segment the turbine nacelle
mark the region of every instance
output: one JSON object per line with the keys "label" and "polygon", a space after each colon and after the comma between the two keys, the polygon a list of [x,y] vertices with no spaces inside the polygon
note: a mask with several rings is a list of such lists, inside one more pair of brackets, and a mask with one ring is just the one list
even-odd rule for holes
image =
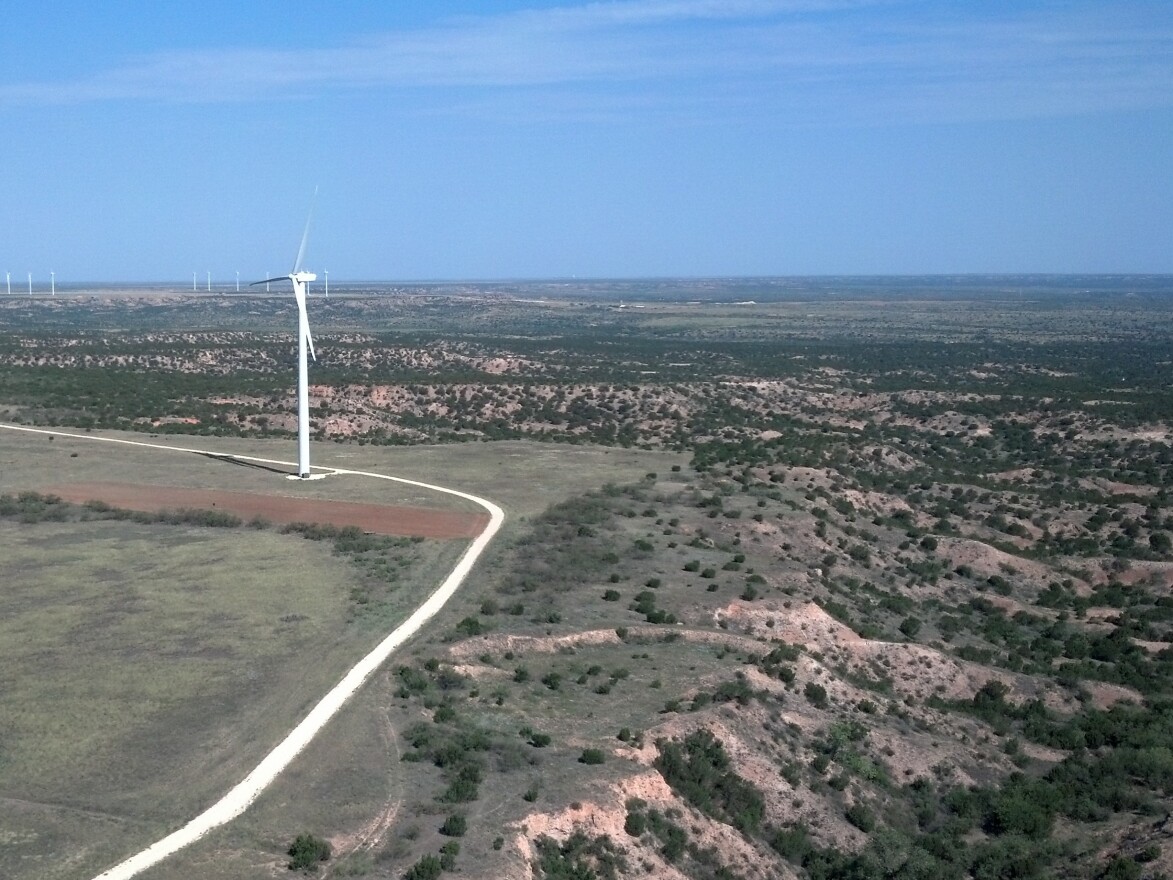
{"label": "turbine nacelle", "polygon": [[305,283],[316,281],[318,277],[314,273],[306,271],[298,271],[287,277],[296,282]]}

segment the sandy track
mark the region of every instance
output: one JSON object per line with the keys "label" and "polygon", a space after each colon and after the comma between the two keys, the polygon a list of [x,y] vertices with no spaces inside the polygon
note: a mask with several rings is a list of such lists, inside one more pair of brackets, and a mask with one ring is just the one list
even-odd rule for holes
{"label": "sandy track", "polygon": [[[437,613],[457,590],[504,521],[504,511],[491,501],[463,492],[418,481],[375,473],[342,469],[318,469],[326,472],[393,481],[461,498],[480,506],[488,513],[488,523],[463,554],[452,571],[422,605],[360,661],[320,700],[300,723],[266,755],[259,765],[217,802],[183,826],[140,852],[100,874],[95,880],[128,880],[244,812],[305,747],[390,655]],[[88,442],[103,442],[164,451],[209,455],[206,450],[173,446],[1,424],[0,429],[42,434]],[[234,456],[240,459],[289,467],[292,463],[245,456]]]}
{"label": "sandy track", "polygon": [[248,519],[260,517],[275,523],[311,522],[339,526],[356,526],[365,531],[389,536],[415,536],[434,539],[473,538],[489,524],[489,515],[406,506],[393,506],[303,498],[280,495],[258,495],[212,490],[114,483],[90,482],[53,486],[42,490],[74,503],[96,500],[125,509],[154,512],[183,508],[214,509]]}

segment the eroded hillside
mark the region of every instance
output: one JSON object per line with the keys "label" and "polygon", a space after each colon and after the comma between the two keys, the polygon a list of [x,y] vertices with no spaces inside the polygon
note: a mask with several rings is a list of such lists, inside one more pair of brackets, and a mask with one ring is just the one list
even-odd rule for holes
{"label": "eroded hillside", "polygon": [[[832,300],[819,290],[763,302],[692,302],[696,286],[677,299],[660,286],[640,302],[499,290],[393,299],[354,296],[323,306],[313,393],[317,436],[344,444],[475,443],[505,438],[685,451],[692,463],[599,488],[527,520],[512,519],[504,543],[428,639],[413,645],[373,687],[384,753],[338,751],[350,783],[308,771],[304,796],[346,799],[346,813],[317,814],[315,832],[334,844],[326,875],[384,877],[776,877],[1159,877],[1173,872],[1173,841],[1165,822],[1173,792],[1173,510],[1170,503],[1173,313],[1167,291],[1034,292],[1033,299],[1001,290],[902,295],[883,290]],[[100,313],[128,331],[15,328],[2,373],[6,416],[36,423],[277,437],[291,430],[290,338],[272,325],[293,315],[287,302],[222,303],[225,330],[208,330],[208,302],[189,326],[175,301]],[[218,843],[279,876],[285,865],[272,839]],[[348,776],[354,769],[396,781],[374,795]]]}

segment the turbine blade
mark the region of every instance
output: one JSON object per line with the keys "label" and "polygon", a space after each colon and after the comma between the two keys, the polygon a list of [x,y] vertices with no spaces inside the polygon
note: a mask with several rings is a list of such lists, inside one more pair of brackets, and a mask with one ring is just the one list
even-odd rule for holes
{"label": "turbine blade", "polygon": [[279,281],[289,280],[289,275],[271,278],[266,279],[250,283],[249,286],[255,286],[272,282]]}
{"label": "turbine blade", "polygon": [[309,331],[308,325],[307,323],[306,332],[306,340],[308,344],[309,353],[312,359],[316,362],[316,355],[314,349],[313,343],[312,336]]}
{"label": "turbine blade", "polygon": [[314,195],[300,245],[292,274],[296,274],[301,271],[308,239],[308,235],[318,191],[316,186]]}

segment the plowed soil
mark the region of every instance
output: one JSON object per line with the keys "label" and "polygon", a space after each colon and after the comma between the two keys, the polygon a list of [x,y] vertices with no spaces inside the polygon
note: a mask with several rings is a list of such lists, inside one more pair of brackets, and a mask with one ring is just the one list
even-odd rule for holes
{"label": "plowed soil", "polygon": [[247,520],[259,517],[277,524],[307,522],[340,526],[355,526],[366,532],[392,536],[406,536],[438,539],[473,538],[484,529],[489,519],[488,515],[402,506],[389,506],[278,496],[237,493],[213,490],[112,483],[91,482],[52,487],[44,490],[72,503],[100,501],[115,507],[146,512],[185,509],[211,509],[233,514]]}

